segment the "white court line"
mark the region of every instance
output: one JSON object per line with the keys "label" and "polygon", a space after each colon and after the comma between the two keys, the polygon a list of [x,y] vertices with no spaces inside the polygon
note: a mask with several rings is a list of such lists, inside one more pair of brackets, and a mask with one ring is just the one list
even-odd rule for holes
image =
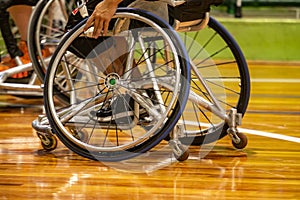
{"label": "white court line", "polygon": [[279,23],[283,24],[284,23],[295,24],[299,24],[300,22],[300,20],[298,19],[285,19],[279,18],[281,19],[269,18],[231,18],[217,17],[217,20],[221,22],[231,22],[254,23]]}
{"label": "white court line", "polygon": [[[261,83],[259,82],[272,83],[300,83],[300,79],[292,79],[276,78],[250,78],[250,81],[253,82],[257,82]],[[238,79],[229,79],[231,78],[225,79],[216,80],[214,79],[208,79],[210,78],[206,79],[211,81],[218,82],[236,82],[240,80]]]}
{"label": "white court line", "polygon": [[[246,133],[254,135],[262,136],[276,139],[289,141],[291,142],[300,143],[300,138],[291,136],[287,136],[282,134],[268,132],[253,130],[242,128],[238,128],[238,131],[242,133]],[[192,125],[196,126],[200,125],[198,123],[194,121],[190,121],[186,120],[185,123],[189,125]],[[211,125],[203,123],[201,124],[208,127]],[[180,121],[179,119],[179,123],[182,123],[181,119]]]}
{"label": "white court line", "polygon": [[261,82],[276,83],[300,83],[300,79],[275,79],[271,78],[273,79],[259,78],[254,78],[250,79],[251,81],[252,82]]}
{"label": "white court line", "polygon": [[277,139],[289,141],[297,143],[300,143],[300,138],[295,137],[291,136],[282,135],[282,134],[266,132],[262,131],[253,130],[241,128],[238,128],[238,129],[240,132],[245,133],[261,136]]}

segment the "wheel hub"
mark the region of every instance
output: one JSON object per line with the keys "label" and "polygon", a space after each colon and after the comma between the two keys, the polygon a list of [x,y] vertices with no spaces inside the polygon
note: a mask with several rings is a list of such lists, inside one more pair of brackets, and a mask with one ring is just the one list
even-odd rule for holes
{"label": "wheel hub", "polygon": [[105,86],[110,90],[112,90],[117,87],[118,83],[119,79],[120,81],[120,76],[116,73],[112,73],[108,74],[105,80]]}

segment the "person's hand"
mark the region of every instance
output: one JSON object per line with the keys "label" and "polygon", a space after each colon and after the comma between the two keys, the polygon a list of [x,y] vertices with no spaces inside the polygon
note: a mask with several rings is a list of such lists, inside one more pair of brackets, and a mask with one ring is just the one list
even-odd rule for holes
{"label": "person's hand", "polygon": [[95,9],[92,14],[87,21],[85,27],[84,26],[84,31],[85,31],[93,24],[94,26],[93,37],[97,38],[101,35],[106,35],[108,29],[109,23],[111,19],[115,13],[118,6],[118,4],[123,0],[104,0],[98,4],[97,5],[95,8]]}

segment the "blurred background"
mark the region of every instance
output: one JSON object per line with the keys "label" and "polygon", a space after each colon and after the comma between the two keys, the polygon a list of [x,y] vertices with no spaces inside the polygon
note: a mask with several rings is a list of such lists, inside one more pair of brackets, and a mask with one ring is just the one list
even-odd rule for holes
{"label": "blurred background", "polygon": [[211,15],[217,18],[235,37],[243,51],[248,61],[272,61],[295,62],[300,61],[300,0],[226,0],[223,4],[217,7],[212,7]]}

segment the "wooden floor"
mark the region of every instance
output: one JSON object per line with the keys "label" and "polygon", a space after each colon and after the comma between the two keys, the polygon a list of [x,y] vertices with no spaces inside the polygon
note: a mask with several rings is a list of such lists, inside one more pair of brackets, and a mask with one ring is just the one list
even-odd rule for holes
{"label": "wooden floor", "polygon": [[197,147],[190,147],[191,154],[186,162],[176,162],[167,149],[161,154],[150,153],[134,159],[116,163],[102,163],[89,160],[72,153],[61,144],[55,151],[48,153],[42,152],[40,143],[30,123],[42,112],[42,99],[24,99],[4,95],[0,96],[0,200],[37,199],[41,200],[52,199],[144,199],[236,199],[300,199],[300,72],[300,66],[279,64],[275,65],[250,64],[252,83],[251,98],[248,111],[243,122],[242,131],[247,135],[249,142],[247,147],[242,152],[233,149],[228,138],[220,140],[215,146],[209,145],[201,148]]}

